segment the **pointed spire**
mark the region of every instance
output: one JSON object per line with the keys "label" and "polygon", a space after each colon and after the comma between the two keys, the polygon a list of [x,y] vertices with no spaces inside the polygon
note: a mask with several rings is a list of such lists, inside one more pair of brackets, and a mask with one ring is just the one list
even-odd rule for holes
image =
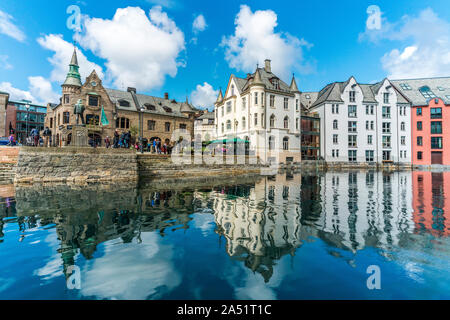
{"label": "pointed spire", "polygon": [[222,89],[220,87],[219,94],[219,95],[216,101],[216,103],[220,103],[223,99]]}
{"label": "pointed spire", "polygon": [[293,92],[299,92],[299,91],[295,78],[295,74],[293,74],[292,80],[290,86],[290,90]]}
{"label": "pointed spire", "polygon": [[77,58],[76,47],[74,47],[74,51],[69,65],[69,71],[67,75],[66,79],[63,85],[67,85],[81,87],[82,85],[81,81],[81,77],[79,73],[79,67]]}

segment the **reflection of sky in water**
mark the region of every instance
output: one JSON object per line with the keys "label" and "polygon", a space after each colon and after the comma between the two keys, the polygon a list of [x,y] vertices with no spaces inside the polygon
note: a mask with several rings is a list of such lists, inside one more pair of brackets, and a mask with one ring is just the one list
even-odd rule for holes
{"label": "reflection of sky in water", "polygon": [[[364,191],[353,192],[354,186],[346,187],[345,182],[355,178],[340,172],[340,183],[333,179],[326,179],[320,184],[308,178],[301,179],[301,184],[295,180],[287,186],[271,188],[269,180],[254,186],[222,188],[210,193],[176,192],[146,196],[143,202],[154,197],[162,199],[160,205],[142,209],[140,214],[127,210],[105,210],[99,220],[98,212],[103,210],[105,194],[89,204],[99,206],[93,210],[77,213],[65,213],[57,217],[40,213],[41,220],[18,218],[9,210],[3,221],[3,236],[0,246],[0,299],[277,299],[446,299],[450,298],[450,239],[431,231],[425,215],[416,225],[410,198],[403,199],[404,193],[391,195],[393,188],[386,181],[397,182],[383,178],[378,194],[368,194],[366,202]],[[81,290],[66,290],[64,271],[68,261],[73,261],[81,269]],[[382,291],[369,291],[366,286],[368,275],[366,271],[370,265],[380,266]],[[445,231],[446,218],[439,220],[440,234]],[[63,263],[62,248],[72,250]],[[357,207],[357,214],[349,214],[350,209]],[[364,181],[372,182],[372,177],[363,177]],[[18,208],[27,207],[24,201]]]}

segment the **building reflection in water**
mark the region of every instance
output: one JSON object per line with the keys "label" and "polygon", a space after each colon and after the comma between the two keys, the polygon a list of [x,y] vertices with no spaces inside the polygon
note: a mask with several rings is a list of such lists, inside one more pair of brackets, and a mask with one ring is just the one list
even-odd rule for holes
{"label": "building reflection in water", "polygon": [[175,230],[188,230],[194,217],[193,213],[213,214],[216,226],[215,231],[225,243],[226,252],[232,259],[240,261],[248,268],[260,274],[267,283],[274,273],[274,267],[283,256],[296,254],[305,241],[315,238],[320,238],[332,247],[355,252],[368,246],[387,249],[397,246],[408,246],[413,234],[429,233],[439,237],[449,235],[449,211],[446,207],[446,193],[449,189],[450,173],[357,171],[359,172],[327,172],[314,175],[286,173],[271,177],[260,178],[250,184],[198,189],[194,190],[191,186],[164,191],[156,189],[138,189],[134,186],[125,186],[113,191],[109,189],[71,189],[67,187],[43,188],[25,188],[16,190],[16,201],[0,198],[1,232],[5,218],[16,217],[20,230],[54,224],[60,244],[58,252],[61,256],[64,272],[75,263],[76,256],[79,252],[87,259],[93,258],[99,244],[118,238],[124,243],[141,242],[142,232],[156,232],[162,237]]}

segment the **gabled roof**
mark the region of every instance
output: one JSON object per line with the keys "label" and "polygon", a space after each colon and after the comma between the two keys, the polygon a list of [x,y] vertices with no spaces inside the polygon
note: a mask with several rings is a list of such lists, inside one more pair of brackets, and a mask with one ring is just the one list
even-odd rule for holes
{"label": "gabled roof", "polygon": [[[254,83],[255,76],[257,71],[259,72],[259,76],[261,80],[262,84],[264,84],[266,88],[272,90],[281,92],[292,93],[292,92],[289,85],[288,85],[271,72],[267,72],[264,68],[257,68],[257,70],[246,79],[241,79],[245,81],[245,84],[242,91],[246,91],[249,87],[250,85]],[[275,79],[274,78],[278,80],[279,88],[280,89],[276,89],[274,85],[272,84],[271,79]]]}
{"label": "gabled roof", "polygon": [[323,103],[330,101],[331,102],[339,102],[343,103],[343,101],[341,98],[341,94],[340,87],[338,82],[337,82],[326,85],[319,93],[317,99],[312,105],[311,108],[313,108],[322,104]]}
{"label": "gabled roof", "polygon": [[450,104],[450,77],[438,77],[434,78],[411,79],[389,80],[394,86],[396,90],[406,97],[413,106],[424,106],[428,105],[430,98],[427,98],[420,92],[420,88],[428,86],[435,96],[442,99],[445,104]]}
{"label": "gabled roof", "polygon": [[[147,95],[140,94],[136,94],[139,104],[145,108],[144,113],[150,113],[169,116],[172,116],[186,118],[188,117],[182,112],[194,112],[194,110],[190,104],[185,102],[174,102],[174,100],[161,98]],[[115,104],[119,110],[134,111],[136,113],[137,109],[132,96],[130,92],[113,89],[109,89],[105,88],[106,91],[113,104]],[[124,106],[120,106],[119,101],[123,100],[129,102],[129,107]],[[146,106],[154,106],[156,110],[149,110]],[[167,112],[165,108],[170,108],[171,112]]]}
{"label": "gabled roof", "polygon": [[303,92],[300,97],[300,100],[302,109],[309,109],[314,103],[317,99],[319,94],[318,92]]}
{"label": "gabled roof", "polygon": [[215,119],[215,115],[214,112],[207,112],[200,116],[201,117],[196,118],[196,120],[202,120],[204,119],[213,120]]}

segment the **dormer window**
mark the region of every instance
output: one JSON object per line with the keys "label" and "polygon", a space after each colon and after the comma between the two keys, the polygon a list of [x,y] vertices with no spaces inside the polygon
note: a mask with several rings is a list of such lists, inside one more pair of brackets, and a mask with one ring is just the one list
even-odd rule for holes
{"label": "dormer window", "polygon": [[155,109],[157,108],[153,105],[146,103],[145,105],[144,103],[144,107],[148,110],[153,111],[157,110]]}
{"label": "dormer window", "polygon": [[271,79],[271,82],[274,87],[274,89],[279,89],[279,79],[275,78]]}
{"label": "dormer window", "polygon": [[349,101],[351,102],[355,102],[356,94],[356,92],[354,91],[350,91],[349,94]]}
{"label": "dormer window", "polygon": [[130,107],[130,103],[128,101],[124,100],[119,100],[119,105],[122,107]]}
{"label": "dormer window", "polygon": [[164,107],[165,112],[170,113],[172,113],[172,109],[168,107]]}

